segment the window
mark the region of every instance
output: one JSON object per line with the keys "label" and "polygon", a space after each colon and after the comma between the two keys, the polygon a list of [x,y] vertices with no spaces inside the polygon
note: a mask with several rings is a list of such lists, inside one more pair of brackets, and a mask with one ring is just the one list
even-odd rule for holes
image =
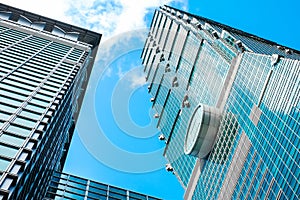
{"label": "window", "polygon": [[10,125],[7,130],[8,131],[12,133],[13,133],[27,137],[28,137],[31,131],[31,130],[24,128],[19,127],[15,125]]}
{"label": "window", "polygon": [[0,159],[0,171],[5,171],[8,166],[10,162],[11,161],[1,158]]}
{"label": "window", "polygon": [[15,123],[20,124],[18,125],[23,125],[27,127],[33,128],[36,123],[37,122],[29,119],[26,119],[19,117],[15,119],[14,122]]}
{"label": "window", "polygon": [[26,117],[31,119],[35,121],[37,121],[41,116],[40,115],[29,111],[23,110],[20,114],[20,116]]}
{"label": "window", "polygon": [[11,158],[15,157],[15,156],[18,151],[18,149],[15,149],[11,147],[5,146],[1,144],[0,145],[0,155],[6,156],[9,157],[13,157]]}
{"label": "window", "polygon": [[0,137],[0,142],[2,142],[18,146],[20,146],[24,143],[24,139],[22,139],[18,137],[6,134],[2,134]]}

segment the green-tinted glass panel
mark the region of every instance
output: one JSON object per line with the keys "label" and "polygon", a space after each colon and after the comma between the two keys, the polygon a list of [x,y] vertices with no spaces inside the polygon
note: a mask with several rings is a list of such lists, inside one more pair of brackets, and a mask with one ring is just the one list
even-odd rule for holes
{"label": "green-tinted glass panel", "polygon": [[71,191],[69,192],[75,193],[80,195],[84,195],[85,193],[85,188],[79,189],[72,187],[66,187],[65,190],[67,191]]}
{"label": "green-tinted glass panel", "polygon": [[23,110],[20,114],[22,116],[30,118],[34,120],[38,120],[40,117],[40,115],[39,114],[31,113],[33,112]]}
{"label": "green-tinted glass panel", "polygon": [[34,105],[28,104],[26,107],[26,109],[32,110],[39,113],[43,113],[45,110],[45,108],[42,108]]}
{"label": "green-tinted glass panel", "polygon": [[11,106],[1,104],[1,100],[0,103],[0,109],[3,110],[8,111],[6,112],[11,112],[11,113],[15,112],[16,108],[15,108]]}
{"label": "green-tinted glass panel", "polygon": [[24,140],[25,139],[18,138],[10,135],[4,134],[0,136],[0,142],[3,142],[11,144],[18,146],[21,146],[23,144]]}
{"label": "green-tinted glass panel", "polygon": [[14,148],[4,146],[0,144],[0,155],[11,157],[15,157],[16,154],[18,150],[16,149],[12,149]]}
{"label": "green-tinted glass panel", "polygon": [[6,121],[10,116],[10,114],[1,113],[0,111],[0,119]]}
{"label": "green-tinted glass panel", "polygon": [[0,158],[0,171],[5,171],[8,166],[10,162],[11,161],[4,160]]}
{"label": "green-tinted glass panel", "polygon": [[29,128],[35,127],[33,126],[37,123],[36,122],[29,120],[18,117],[18,118],[15,119],[14,122],[15,123],[26,126],[27,127],[31,127]]}
{"label": "green-tinted glass panel", "polygon": [[29,135],[31,131],[27,129],[18,127],[13,125],[10,125],[7,130],[7,131],[21,135],[26,137],[29,136]]}

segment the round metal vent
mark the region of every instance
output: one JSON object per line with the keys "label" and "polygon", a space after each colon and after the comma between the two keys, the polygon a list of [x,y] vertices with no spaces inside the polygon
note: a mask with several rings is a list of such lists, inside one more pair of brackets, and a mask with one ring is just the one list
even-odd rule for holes
{"label": "round metal vent", "polygon": [[218,130],[220,124],[221,116],[221,112],[216,108],[211,107],[206,105],[201,104],[196,107],[190,119],[185,139],[184,148],[184,152],[189,155],[196,156],[203,158],[208,155],[211,150],[215,140]]}

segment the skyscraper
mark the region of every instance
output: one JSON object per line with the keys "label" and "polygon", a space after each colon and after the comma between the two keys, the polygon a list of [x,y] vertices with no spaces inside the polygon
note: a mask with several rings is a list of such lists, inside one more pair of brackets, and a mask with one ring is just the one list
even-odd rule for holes
{"label": "skyscraper", "polygon": [[168,162],[166,169],[174,173],[185,190],[184,198],[197,200],[212,199],[299,199],[300,189],[299,164],[300,156],[299,152],[300,112],[300,52],[211,20],[198,16],[168,6],[164,6],[155,11],[149,33],[141,57],[143,61],[149,92],[152,96],[153,108],[157,113],[153,116],[159,120],[157,126],[161,131],[160,140],[165,141],[166,145],[164,155]]}
{"label": "skyscraper", "polygon": [[42,199],[46,193],[47,186],[50,182],[53,171],[62,169],[73,133],[75,124],[89,76],[94,62],[101,35],[97,33],[12,7],[0,4],[0,199]]}
{"label": "skyscraper", "polygon": [[50,186],[48,191],[47,196],[44,200],[59,199],[71,199],[78,200],[82,199],[99,200],[105,200],[109,199],[110,200],[160,200],[157,198],[135,192],[127,190],[117,187],[97,182],[79,177],[65,173],[55,172],[52,178]]}

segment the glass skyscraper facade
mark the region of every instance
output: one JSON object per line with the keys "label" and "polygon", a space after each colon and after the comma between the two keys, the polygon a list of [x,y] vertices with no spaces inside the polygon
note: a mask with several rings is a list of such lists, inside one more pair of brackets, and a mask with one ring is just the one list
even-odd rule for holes
{"label": "glass skyscraper facade", "polygon": [[299,199],[300,189],[299,151],[300,147],[299,137],[300,127],[300,52],[253,35],[202,17],[197,16],[168,6],[164,6],[155,11],[148,37],[141,55],[149,91],[158,122],[157,126],[162,134],[159,139],[165,141],[166,145],[164,155],[168,162],[166,169],[174,173],[185,190],[184,199],[202,200],[207,199]]}
{"label": "glass skyscraper facade", "polygon": [[100,40],[100,34],[12,7],[0,4],[0,199],[42,199],[45,195],[54,170],[62,170],[72,136],[86,86],[94,61]]}
{"label": "glass skyscraper facade", "polygon": [[160,200],[160,199],[146,195],[109,185],[82,178],[72,175],[64,173],[57,172],[56,171],[52,177],[50,186],[48,191],[47,196],[44,200],[56,200],[60,199],[79,200],[139,200]]}

